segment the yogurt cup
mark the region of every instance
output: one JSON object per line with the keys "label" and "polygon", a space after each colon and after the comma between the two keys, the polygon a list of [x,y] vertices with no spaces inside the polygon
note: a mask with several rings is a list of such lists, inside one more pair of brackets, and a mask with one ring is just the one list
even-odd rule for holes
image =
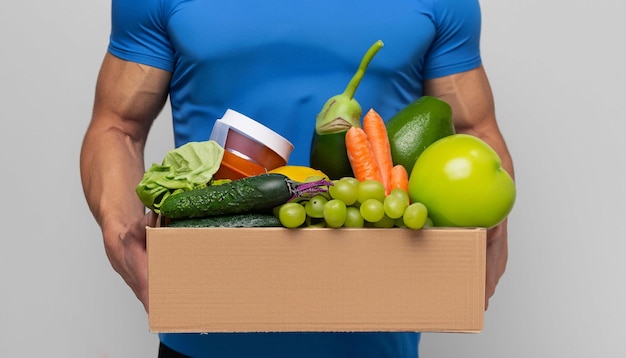
{"label": "yogurt cup", "polygon": [[215,175],[215,179],[236,179],[248,176],[257,175],[275,168],[286,165],[294,146],[287,140],[275,132],[258,122],[229,108],[222,118],[217,120],[214,125],[210,138],[224,148],[225,154],[219,170]]}

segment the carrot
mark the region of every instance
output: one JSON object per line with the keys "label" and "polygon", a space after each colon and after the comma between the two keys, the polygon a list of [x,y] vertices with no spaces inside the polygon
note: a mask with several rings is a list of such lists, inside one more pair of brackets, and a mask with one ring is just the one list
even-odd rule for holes
{"label": "carrot", "polygon": [[374,109],[370,109],[365,115],[363,119],[363,128],[371,145],[373,153],[381,174],[382,182],[384,184],[386,193],[387,195],[391,191],[390,182],[392,169],[393,165],[389,140],[385,124],[382,118]]}
{"label": "carrot", "polygon": [[353,126],[346,132],[345,141],[348,158],[355,178],[360,181],[371,180],[376,180],[382,183],[382,178],[369,141],[367,135],[363,129],[355,126]]}
{"label": "carrot", "polygon": [[409,177],[406,168],[402,165],[398,164],[393,167],[391,172],[390,181],[390,190],[397,188],[401,189],[408,193],[408,181]]}

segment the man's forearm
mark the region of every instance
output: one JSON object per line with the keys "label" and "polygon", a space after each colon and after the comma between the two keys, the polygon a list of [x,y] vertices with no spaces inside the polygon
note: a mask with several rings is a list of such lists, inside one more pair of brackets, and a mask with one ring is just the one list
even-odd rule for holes
{"label": "man's forearm", "polygon": [[103,230],[114,223],[118,225],[124,225],[138,219],[144,212],[144,207],[136,195],[134,189],[141,179],[144,171],[143,156],[143,143],[134,141],[130,137],[114,127],[105,127],[92,124],[85,137],[81,152],[80,164],[83,187],[88,204],[96,220]]}

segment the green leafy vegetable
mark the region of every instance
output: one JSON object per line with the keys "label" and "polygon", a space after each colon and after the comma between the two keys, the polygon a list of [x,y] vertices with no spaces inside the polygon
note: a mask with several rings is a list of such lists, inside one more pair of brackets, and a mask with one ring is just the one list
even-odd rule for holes
{"label": "green leafy vegetable", "polygon": [[210,140],[202,142],[190,142],[167,152],[161,165],[155,163],[145,172],[142,181],[136,186],[136,192],[144,205],[158,213],[161,204],[168,196],[181,192],[206,187],[210,182],[220,166],[225,151],[217,142]]}

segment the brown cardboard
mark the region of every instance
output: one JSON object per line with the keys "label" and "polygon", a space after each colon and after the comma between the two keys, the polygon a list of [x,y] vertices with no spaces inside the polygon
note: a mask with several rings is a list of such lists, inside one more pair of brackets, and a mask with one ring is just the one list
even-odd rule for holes
{"label": "brown cardboard", "polygon": [[149,291],[149,327],[152,332],[268,332],[291,331],[407,331],[430,332],[479,332],[483,329],[485,278],[486,229],[451,229],[435,228],[416,231],[407,229],[367,229],[203,228],[147,228]]}

